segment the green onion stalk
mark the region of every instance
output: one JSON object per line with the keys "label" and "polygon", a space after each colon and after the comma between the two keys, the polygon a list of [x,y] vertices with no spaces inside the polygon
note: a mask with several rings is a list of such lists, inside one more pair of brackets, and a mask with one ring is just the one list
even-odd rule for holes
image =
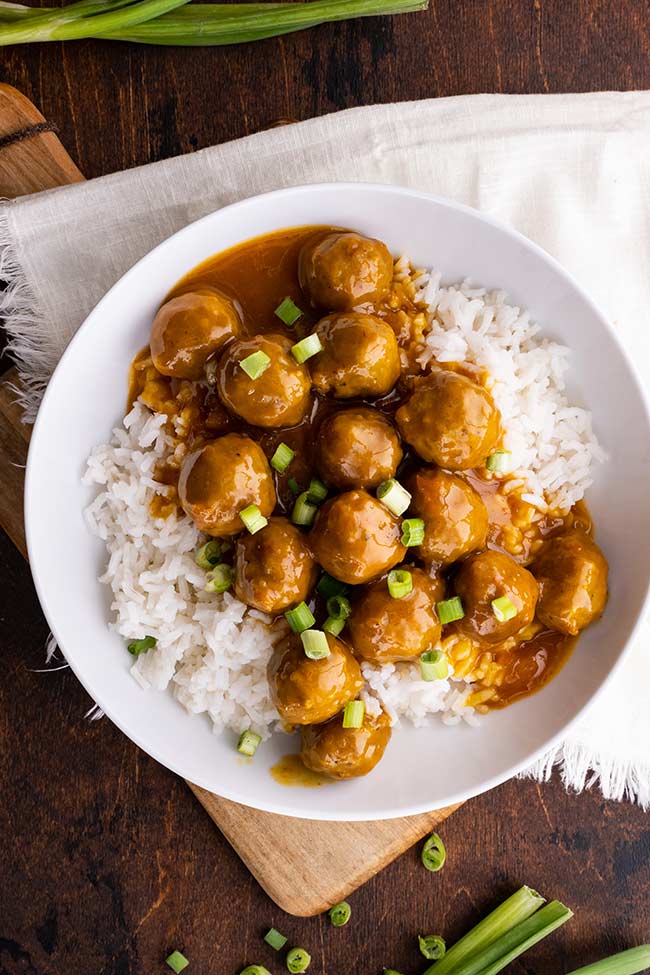
{"label": "green onion stalk", "polygon": [[190,46],[216,46],[257,40],[308,28],[324,23],[361,17],[407,13],[426,9],[429,0],[305,0],[298,2],[209,3],[193,5],[184,0],[82,0],[62,8],[32,8],[0,0],[0,46],[38,41],[75,39],[93,37],[147,44]]}
{"label": "green onion stalk", "polygon": [[645,944],[619,953],[568,973],[568,975],[638,975],[650,968],[650,945]]}

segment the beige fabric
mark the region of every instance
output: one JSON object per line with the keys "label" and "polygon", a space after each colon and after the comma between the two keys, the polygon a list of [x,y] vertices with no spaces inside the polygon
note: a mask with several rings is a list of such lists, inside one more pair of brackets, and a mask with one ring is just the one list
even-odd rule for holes
{"label": "beige fabric", "polygon": [[[470,96],[357,109],[273,130],[190,155],[15,201],[0,210],[0,275],[11,284],[3,302],[14,349],[29,385],[32,407],[71,335],[111,284],[153,246],[185,224],[229,202],[281,186],[336,180],[392,182],[427,190],[469,204],[515,226],[558,258],[614,321],[650,385],[650,332],[647,321],[650,285],[650,92],[543,96]],[[559,752],[535,771],[547,775],[552,760],[562,760],[567,783],[581,789],[594,771],[606,795],[620,798],[626,794],[650,805],[650,662],[643,639],[617,680]]]}

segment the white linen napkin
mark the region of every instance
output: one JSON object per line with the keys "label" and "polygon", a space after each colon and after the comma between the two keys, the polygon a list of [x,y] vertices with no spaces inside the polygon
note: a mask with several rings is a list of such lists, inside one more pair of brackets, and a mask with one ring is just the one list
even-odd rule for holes
{"label": "white linen napkin", "polygon": [[[71,336],[106,290],[142,255],[185,224],[230,202],[281,186],[336,180],[391,182],[426,190],[471,205],[516,227],[559,259],[609,315],[650,388],[650,331],[647,320],[650,288],[650,91],[577,95],[510,96],[478,95],[356,109],[269,131],[189,155],[3,204],[0,208],[0,277],[10,283],[0,305],[26,386],[25,405],[32,416],[50,374]],[[597,781],[606,798],[630,797],[650,807],[650,630],[647,624],[630,657],[608,689],[561,746],[530,771],[542,779],[559,763],[567,786],[578,790]]]}

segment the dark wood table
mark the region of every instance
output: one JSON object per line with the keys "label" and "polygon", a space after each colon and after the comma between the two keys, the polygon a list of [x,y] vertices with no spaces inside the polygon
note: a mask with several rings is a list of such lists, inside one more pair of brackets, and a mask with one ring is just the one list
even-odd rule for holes
{"label": "dark wood table", "polygon": [[[190,957],[192,975],[234,975],[246,963],[269,958],[259,949],[261,932],[271,923],[313,952],[312,975],[374,975],[386,964],[410,973],[423,967],[414,941],[418,932],[442,931],[453,938],[494,903],[524,881],[569,903],[578,915],[569,925],[512,967],[513,972],[557,975],[592,959],[650,939],[650,819],[636,806],[604,801],[596,791],[568,796],[557,776],[547,785],[515,780],[467,804],[444,828],[449,860],[441,875],[427,875],[411,851],[353,896],[354,919],[345,929],[333,929],[325,919],[302,921],[284,916],[265,896],[181,781],[142,753],[108,722],[83,719],[91,701],[68,670],[41,672],[46,631],[27,567],[6,538],[0,542],[0,637],[2,673],[0,695],[0,975],[151,975],[168,971],[162,961],[170,948],[179,947]],[[306,33],[232,49],[178,50],[83,42],[1,50],[0,79],[21,88],[60,129],[62,140],[86,176],[100,175],[252,133],[283,117],[299,119],[362,104],[479,92],[557,92],[650,87],[650,6],[636,0],[433,0],[428,12],[399,19],[326,26]]]}

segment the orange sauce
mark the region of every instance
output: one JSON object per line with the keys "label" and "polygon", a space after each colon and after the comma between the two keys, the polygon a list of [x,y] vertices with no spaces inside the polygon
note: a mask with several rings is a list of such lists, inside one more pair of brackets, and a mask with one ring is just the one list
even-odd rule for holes
{"label": "orange sauce", "polygon": [[271,777],[279,784],[290,787],[317,788],[329,782],[327,778],[306,768],[298,754],[288,754],[279,760],[270,770]]}

